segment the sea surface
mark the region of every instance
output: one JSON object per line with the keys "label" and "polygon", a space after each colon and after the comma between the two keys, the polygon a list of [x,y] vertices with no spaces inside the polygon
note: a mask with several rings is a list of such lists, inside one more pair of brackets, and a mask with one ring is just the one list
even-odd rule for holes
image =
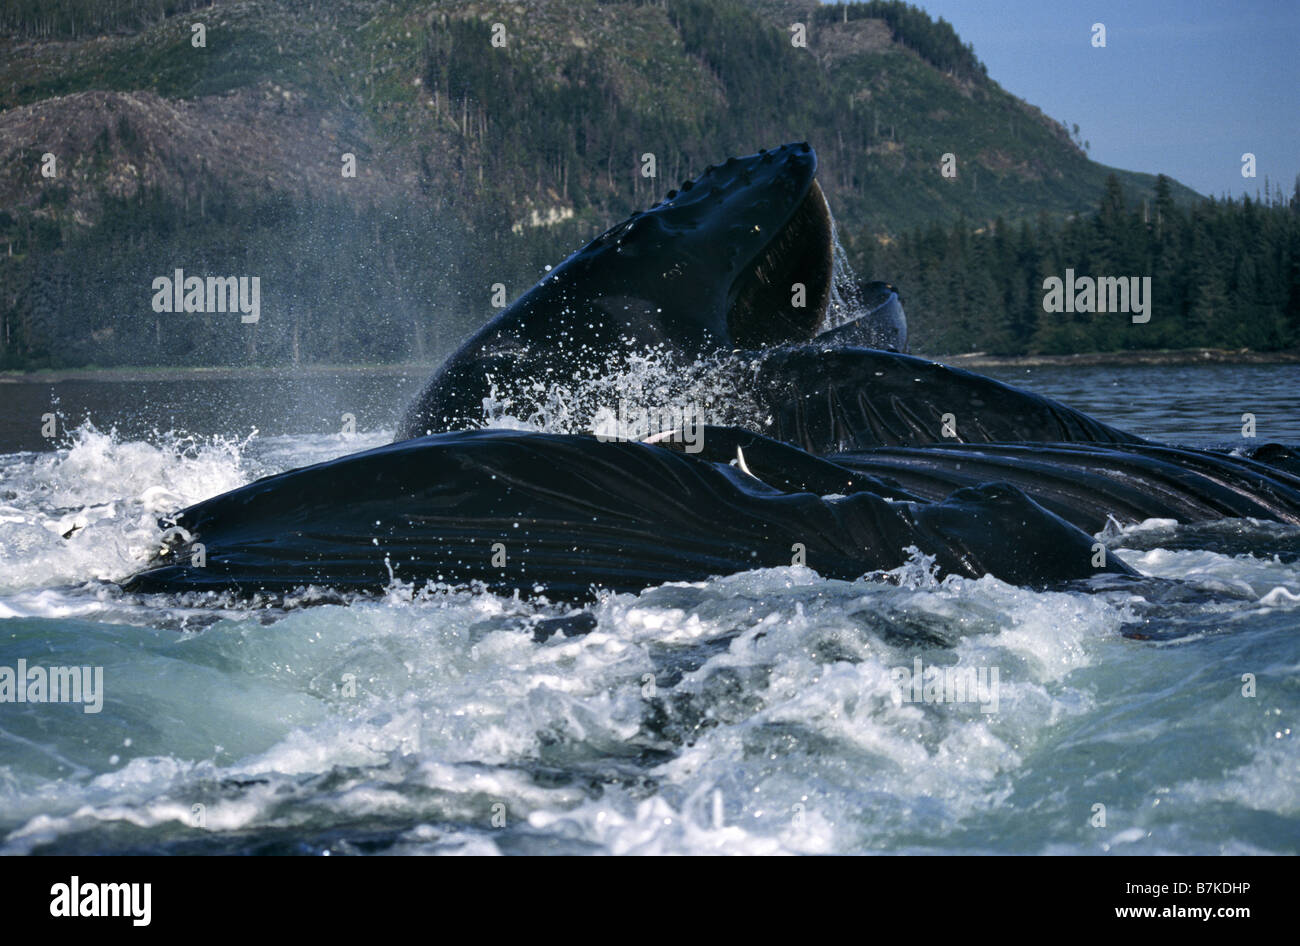
{"label": "sea surface", "polygon": [[[82,703],[0,702],[0,853],[518,854],[523,853],[1300,853],[1300,529],[1242,521],[1186,529],[1155,520],[1104,536],[1109,546],[1150,579],[1123,590],[1026,591],[991,578],[937,580],[921,558],[881,580],[829,581],[802,567],[769,569],[603,597],[590,608],[597,628],[586,636],[534,635],[539,622],[571,611],[551,602],[393,585],[385,596],[257,609],[123,595],[113,583],[139,569],[161,537],[156,517],[259,477],[387,442],[423,371],[226,378],[0,383],[0,693],[5,667],[91,667]],[[997,376],[1147,436],[1188,445],[1300,442],[1300,366],[1204,366],[999,369]],[[978,684],[966,692],[910,686],[916,670]],[[1241,437],[1252,414],[1257,438]]]}

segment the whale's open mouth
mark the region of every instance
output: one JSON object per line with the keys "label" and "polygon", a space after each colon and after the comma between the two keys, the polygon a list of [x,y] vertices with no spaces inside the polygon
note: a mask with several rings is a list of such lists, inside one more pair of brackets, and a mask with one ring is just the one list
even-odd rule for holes
{"label": "whale's open mouth", "polygon": [[811,339],[821,324],[830,300],[833,269],[833,250],[830,212],[820,186],[814,179],[806,195],[781,229],[741,271],[731,288],[727,322],[732,341],[740,348],[758,347]]}

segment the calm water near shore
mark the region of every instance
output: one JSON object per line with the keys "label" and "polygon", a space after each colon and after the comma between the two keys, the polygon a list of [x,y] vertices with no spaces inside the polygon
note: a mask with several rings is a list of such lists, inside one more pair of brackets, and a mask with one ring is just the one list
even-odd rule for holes
{"label": "calm water near shore", "polygon": [[[244,437],[254,429],[264,436],[340,432],[350,414],[357,430],[392,430],[405,404],[412,398],[433,369],[380,367],[371,369],[253,374],[237,376],[143,378],[139,375],[47,381],[32,375],[13,383],[0,383],[0,452],[52,449],[53,443],[41,435],[42,416],[51,410],[61,415],[60,431],[88,419],[103,431],[115,427],[121,437],[133,439],[171,430]],[[1255,414],[1258,440],[1300,441],[1300,364],[1213,364],[1207,365],[998,366],[979,371],[1001,381],[1052,397],[1105,421],[1156,439],[1186,444],[1227,444],[1240,439],[1244,413]]]}

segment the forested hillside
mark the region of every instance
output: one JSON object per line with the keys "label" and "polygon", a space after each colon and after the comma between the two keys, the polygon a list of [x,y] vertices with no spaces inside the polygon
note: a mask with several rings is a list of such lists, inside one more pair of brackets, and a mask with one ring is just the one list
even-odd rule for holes
{"label": "forested hillside", "polygon": [[[490,314],[490,285],[503,282],[511,298],[586,239],[727,155],[806,138],[820,151],[821,180],[856,268],[902,286],[920,350],[1072,350],[1195,344],[1285,347],[1297,344],[1295,204],[1203,204],[1182,185],[1093,163],[1063,126],[1000,88],[949,25],[895,0],[835,6],[762,0],[422,2],[411,0],[239,0],[201,5],[183,0],[0,0],[0,367],[374,362],[436,359]],[[1082,317],[1052,320],[1041,313],[1041,279],[1065,269],[1110,266],[1158,277],[1154,318],[1115,335]],[[261,319],[250,326],[236,316],[153,311],[151,281],[178,270],[199,275],[260,277]],[[646,154],[654,155],[655,177],[643,176]],[[949,154],[957,176],[939,173]]]}
{"label": "forested hillside", "polygon": [[[1060,223],[1043,214],[1038,220],[973,227],[967,219],[920,228],[871,254],[867,269],[885,274],[900,286],[916,343],[929,353],[984,352],[997,355],[1060,354],[1130,350],[1212,348],[1275,351],[1300,348],[1300,189],[1287,196],[1277,189],[1258,200],[1204,200],[1183,208],[1172,199],[1170,181],[1161,177],[1153,202],[1127,202],[1117,179],[1110,179],[1096,210]],[[1044,279],[1065,277],[1068,268],[1078,276],[1150,277],[1150,321],[1135,324],[1130,313],[1047,312],[1044,307]]]}

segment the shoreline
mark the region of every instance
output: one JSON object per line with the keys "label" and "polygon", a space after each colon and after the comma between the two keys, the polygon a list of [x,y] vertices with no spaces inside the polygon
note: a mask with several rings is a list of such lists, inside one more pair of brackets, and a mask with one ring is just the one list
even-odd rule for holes
{"label": "shoreline", "polygon": [[1244,349],[1230,350],[1222,349],[1197,348],[1173,350],[1143,350],[1052,355],[996,356],[981,352],[925,357],[953,367],[972,368],[1075,366],[1168,366],[1227,364],[1249,365],[1258,364],[1300,364],[1300,351],[1292,350],[1261,352]]}
{"label": "shoreline", "polygon": [[41,369],[34,371],[0,371],[0,383],[57,383],[69,381],[138,382],[144,381],[213,380],[232,380],[269,377],[302,378],[351,374],[369,376],[418,374],[422,379],[441,365],[438,363],[423,363],[340,365],[335,364],[303,365],[286,368],[270,366],[206,366],[152,367],[127,366],[100,368]]}
{"label": "shoreline", "polygon": [[[264,366],[214,366],[78,368],[0,371],[0,383],[56,383],[72,381],[130,382],[196,380],[234,380],[272,375],[289,378],[334,375],[399,376],[411,374],[426,377],[441,363],[402,363],[350,365],[301,365],[291,368]],[[1219,364],[1300,364],[1300,350],[1270,352],[1199,348],[1176,350],[1149,350],[1050,355],[998,356],[980,352],[944,355],[917,355],[949,366],[968,369],[1069,366],[1141,366]]]}

